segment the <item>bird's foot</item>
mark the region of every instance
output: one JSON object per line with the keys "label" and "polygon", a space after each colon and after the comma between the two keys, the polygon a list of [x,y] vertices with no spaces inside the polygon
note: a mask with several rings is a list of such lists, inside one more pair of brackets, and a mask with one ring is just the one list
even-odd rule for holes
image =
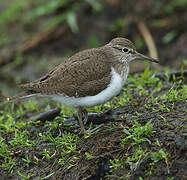
{"label": "bird's foot", "polygon": [[[81,109],[81,117],[84,125],[86,125],[88,121],[88,111],[87,113],[86,109]],[[79,111],[75,111],[73,115],[75,119],[78,119],[79,121],[80,114],[79,116]]]}
{"label": "bird's foot", "polygon": [[79,134],[82,135],[87,135],[89,136],[93,134],[98,132],[101,126],[103,126],[103,124],[100,125],[93,129],[92,128],[91,126],[88,130],[85,130],[85,126],[84,126],[87,122],[88,118],[88,114],[86,110],[81,108],[79,108],[77,112],[77,115],[80,127],[81,127],[81,130]]}
{"label": "bird's foot", "polygon": [[100,129],[104,124],[101,124],[96,127],[94,128],[91,127],[87,130],[85,130],[84,134],[88,136],[90,136],[98,132]]}

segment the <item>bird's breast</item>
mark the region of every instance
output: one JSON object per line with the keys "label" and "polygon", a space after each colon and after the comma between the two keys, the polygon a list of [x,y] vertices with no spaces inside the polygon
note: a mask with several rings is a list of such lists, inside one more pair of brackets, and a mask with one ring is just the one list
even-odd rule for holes
{"label": "bird's breast", "polygon": [[123,86],[128,76],[129,72],[129,65],[126,63],[118,63],[120,64],[116,64],[114,67],[115,72],[119,74],[121,77],[123,81]]}

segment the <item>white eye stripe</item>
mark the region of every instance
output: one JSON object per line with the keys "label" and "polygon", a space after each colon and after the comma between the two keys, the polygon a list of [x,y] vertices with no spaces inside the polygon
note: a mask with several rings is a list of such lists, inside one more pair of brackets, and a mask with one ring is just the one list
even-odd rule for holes
{"label": "white eye stripe", "polygon": [[130,48],[124,47],[118,46],[120,45],[116,45],[112,47],[116,49],[117,49],[123,52],[124,53],[129,54],[129,53],[133,54],[135,51],[135,50]]}

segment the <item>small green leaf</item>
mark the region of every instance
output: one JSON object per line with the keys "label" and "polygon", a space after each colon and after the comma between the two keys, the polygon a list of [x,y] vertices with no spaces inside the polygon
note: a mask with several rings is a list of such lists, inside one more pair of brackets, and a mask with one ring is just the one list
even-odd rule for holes
{"label": "small green leaf", "polygon": [[79,29],[77,24],[76,15],[74,11],[71,11],[67,13],[67,22],[71,29],[73,33],[75,33],[79,32]]}

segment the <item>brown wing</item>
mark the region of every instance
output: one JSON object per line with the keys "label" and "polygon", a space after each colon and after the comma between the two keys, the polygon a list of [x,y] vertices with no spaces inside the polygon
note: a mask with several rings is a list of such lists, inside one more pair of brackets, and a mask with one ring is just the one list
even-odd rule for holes
{"label": "brown wing", "polygon": [[59,66],[55,69],[43,77],[36,81],[23,85],[21,86],[32,93],[53,94],[62,94],[68,96],[81,97],[88,96],[92,96],[97,94],[106,88],[110,82],[111,78],[110,72],[111,72],[110,64],[106,62],[106,57],[105,53],[101,50],[97,49],[93,49],[89,50],[86,50],[76,54],[67,61]]}

